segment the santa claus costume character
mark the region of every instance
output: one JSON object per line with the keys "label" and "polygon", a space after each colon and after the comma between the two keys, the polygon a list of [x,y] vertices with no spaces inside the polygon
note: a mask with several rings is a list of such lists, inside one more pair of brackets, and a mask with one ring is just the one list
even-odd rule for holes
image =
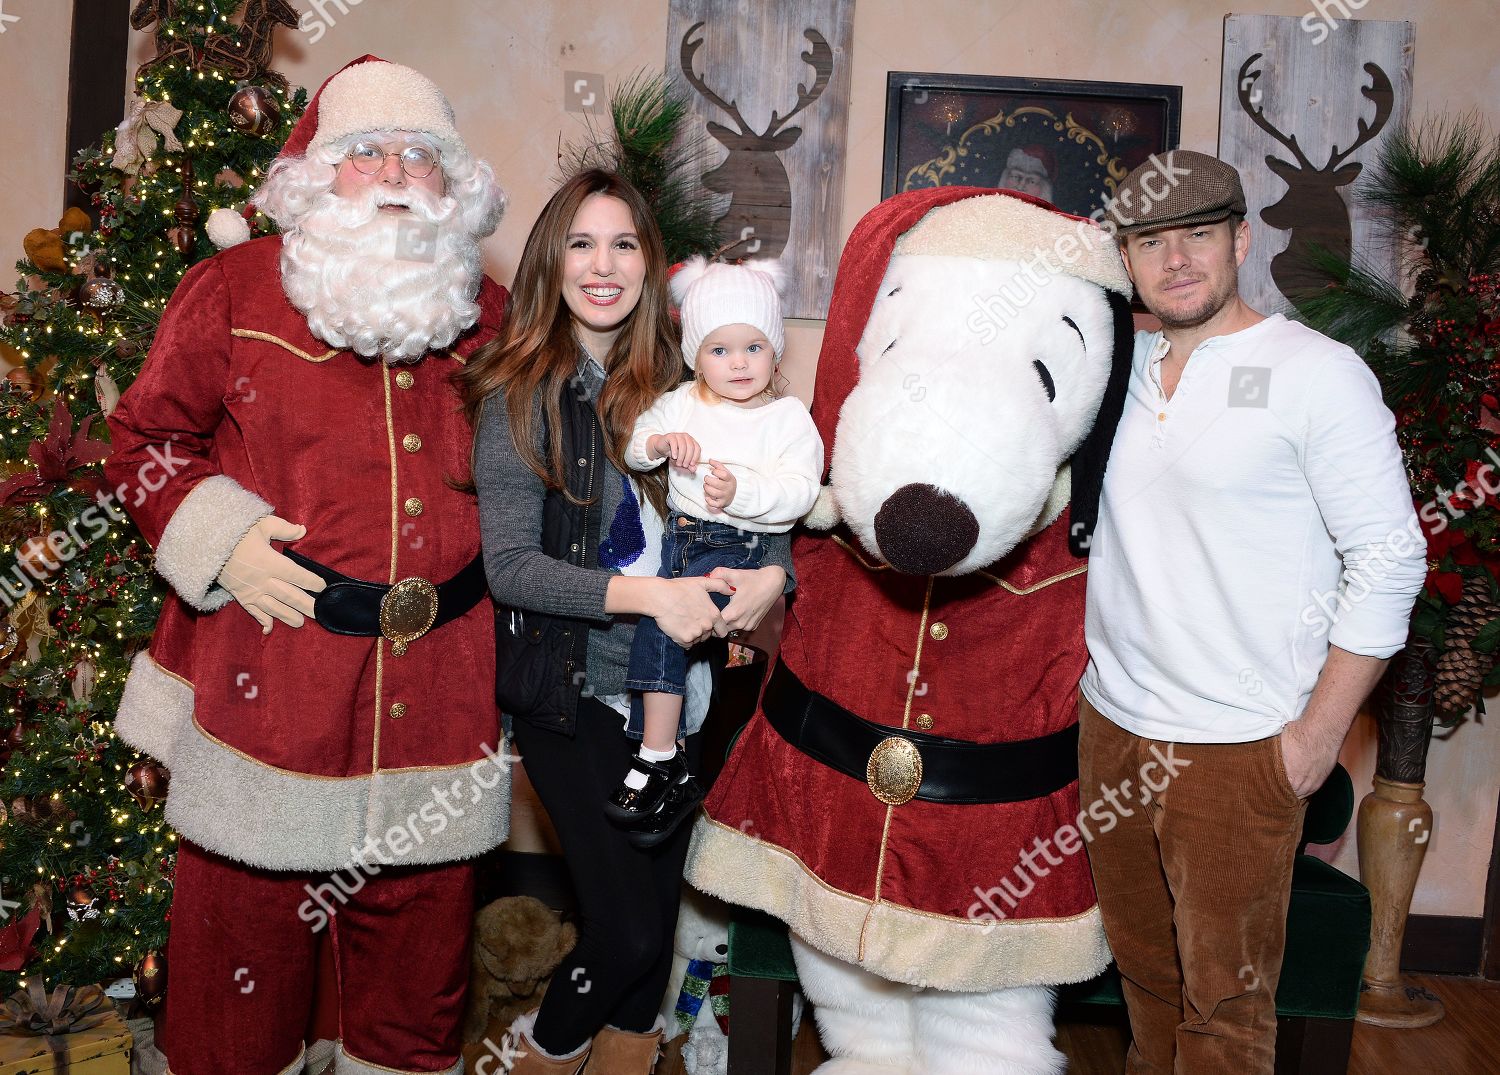
{"label": "santa claus costume character", "polygon": [[[817,499],[823,460],[822,442],[802,401],[780,393],[774,380],[785,342],[779,295],[785,272],[776,260],[720,265],[695,256],[671,280],[672,293],[681,310],[683,358],[696,377],[663,396],[637,420],[626,458],[632,470],[650,472],[669,462],[668,521],[660,555],[662,577],[705,576],[718,567],[759,568],[769,543],[787,547],[786,535]],[[606,815],[642,846],[653,846],[674,831],[702,795],[678,743],[688,655],[647,617],[636,626],[626,686],[632,693],[629,735],[644,740],[625,777],[605,805]],[[722,608],[729,598],[715,593],[712,600]]]}
{"label": "santa claus costume character", "polygon": [[[670,973],[687,826],[649,850],[635,847],[600,808],[637,750],[625,731],[630,706],[625,681],[636,620],[648,615],[675,644],[689,648],[711,635],[753,629],[789,585],[788,557],[757,569],[718,568],[713,578],[657,576],[666,512],[667,475],[661,469],[634,477],[625,459],[637,418],[684,375],[678,335],[669,313],[666,258],[649,207],[637,191],[617,175],[590,169],[564,183],[543,209],[522,250],[505,330],[465,371],[464,382],[476,425],[474,464],[488,579],[500,605],[496,688],[529,778],[557,831],[580,908],[579,942],[557,970],[540,1008],[513,1026],[505,1051],[514,1071],[601,1075],[648,1075],[663,1031],[657,1012]],[[687,752],[692,756],[708,701],[707,668],[701,663],[689,667],[684,708]],[[722,611],[709,598],[713,593],[733,595]]]}
{"label": "santa claus costume character", "polygon": [[366,56],[333,75],[316,95],[254,199],[284,234],[241,243],[191,268],[168,304],[145,366],[109,420],[114,449],[105,471],[156,553],[156,568],[171,585],[150,649],[135,656],[115,725],[123,739],[167,763],[173,776],[165,817],[181,835],[168,953],[172,976],[160,1041],[174,1075],[263,1075],[301,1071],[321,930],[330,932],[339,976],[341,1038],[333,1070],[341,1075],[461,1071],[459,1032],[468,968],[473,859],[507,835],[509,786],[495,705],[472,688],[494,673],[494,613],[483,583],[476,502],[450,479],[467,474],[471,432],[449,377],[501,324],[507,293],[482,275],[478,241],[493,232],[505,201],[489,166],[469,154],[439,87],[413,69]]}

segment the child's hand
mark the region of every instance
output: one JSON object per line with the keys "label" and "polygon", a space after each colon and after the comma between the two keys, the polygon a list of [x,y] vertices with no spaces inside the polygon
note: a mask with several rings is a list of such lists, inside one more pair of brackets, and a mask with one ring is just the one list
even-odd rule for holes
{"label": "child's hand", "polygon": [[737,480],[720,461],[710,460],[711,473],[704,476],[705,506],[716,512],[723,512],[734,499],[737,486]]}
{"label": "child's hand", "polygon": [[653,458],[668,458],[673,466],[686,471],[693,471],[698,464],[701,450],[699,443],[689,434],[678,432],[652,435],[647,441],[647,452]]}

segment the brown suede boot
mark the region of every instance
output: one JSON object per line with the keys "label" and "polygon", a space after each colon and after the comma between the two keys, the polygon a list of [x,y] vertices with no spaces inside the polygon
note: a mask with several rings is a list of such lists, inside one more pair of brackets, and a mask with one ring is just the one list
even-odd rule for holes
{"label": "brown suede boot", "polygon": [[531,1038],[531,1030],[535,1020],[535,1011],[519,1017],[503,1034],[486,1036],[485,1041],[464,1046],[463,1053],[466,1069],[471,1072],[479,1070],[479,1061],[486,1056],[492,1060],[483,1070],[493,1075],[579,1075],[590,1055],[590,1048],[586,1045],[578,1054],[565,1058],[552,1057],[541,1050]]}
{"label": "brown suede boot", "polygon": [[659,1016],[657,1022],[649,1033],[629,1032],[605,1025],[596,1035],[587,1062],[583,1069],[583,1075],[650,1075],[654,1072],[659,1055],[659,1047],[664,1034],[664,1026]]}

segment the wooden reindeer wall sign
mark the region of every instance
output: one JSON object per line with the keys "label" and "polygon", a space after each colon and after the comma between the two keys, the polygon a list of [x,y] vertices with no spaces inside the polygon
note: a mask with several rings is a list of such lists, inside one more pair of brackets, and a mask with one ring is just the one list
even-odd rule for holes
{"label": "wooden reindeer wall sign", "polygon": [[668,68],[689,92],[691,107],[705,141],[703,185],[722,199],[719,225],[727,259],[780,257],[789,268],[784,310],[787,317],[823,318],[831,293],[841,225],[853,11],[853,0],[811,0],[745,5],[733,0],[671,0],[668,29]]}
{"label": "wooden reindeer wall sign", "polygon": [[1227,16],[1218,156],[1237,168],[1245,188],[1252,249],[1240,271],[1240,292],[1252,306],[1265,312],[1287,311],[1297,296],[1320,288],[1328,281],[1309,256],[1319,248],[1346,259],[1352,254],[1386,274],[1393,271],[1401,237],[1391,235],[1382,218],[1357,197],[1363,179],[1377,160],[1384,140],[1407,120],[1411,97],[1413,31],[1411,23],[1345,19],[1319,33],[1310,32],[1299,17]]}

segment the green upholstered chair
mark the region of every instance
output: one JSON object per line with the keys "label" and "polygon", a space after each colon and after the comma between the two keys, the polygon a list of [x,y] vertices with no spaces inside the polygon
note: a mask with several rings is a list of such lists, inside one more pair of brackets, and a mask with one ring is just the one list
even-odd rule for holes
{"label": "green upholstered chair", "polygon": [[[1328,844],[1346,830],[1355,807],[1352,781],[1341,765],[1336,767],[1322,788],[1310,798],[1299,853],[1294,864],[1285,958],[1277,995],[1278,1027],[1276,1075],[1340,1075],[1346,1071],[1363,968],[1369,945],[1371,915],[1369,893],[1361,883],[1304,851],[1308,843]],[[796,974],[785,926],[773,917],[735,907],[730,927],[728,960],[731,979],[729,1075],[790,1075],[792,1005]],[[1124,1008],[1118,977],[1113,966],[1097,979],[1060,990],[1059,1019],[1097,1017],[1101,1010]]]}

